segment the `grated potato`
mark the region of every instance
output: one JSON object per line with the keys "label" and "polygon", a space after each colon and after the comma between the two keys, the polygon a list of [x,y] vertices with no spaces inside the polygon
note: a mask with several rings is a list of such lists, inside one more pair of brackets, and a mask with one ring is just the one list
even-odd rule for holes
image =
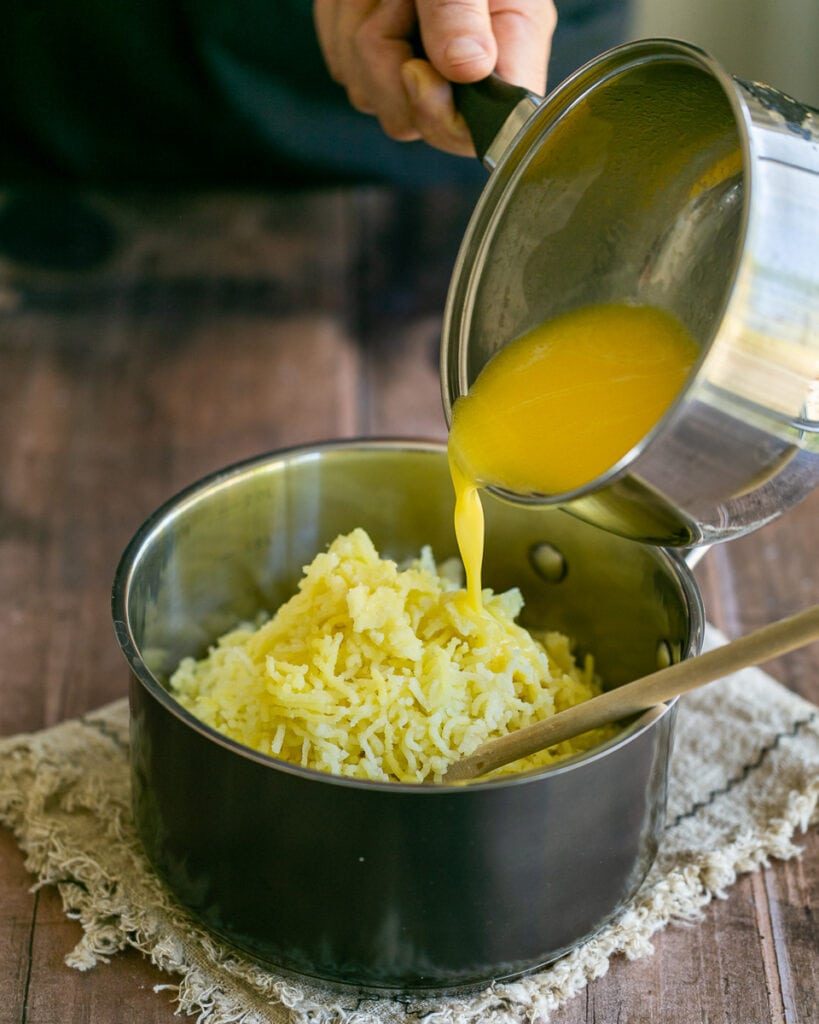
{"label": "grated potato", "polygon": [[[306,568],[297,593],[266,622],[242,625],[220,638],[203,660],[184,659],[170,681],[171,691],[195,716],[224,734],[256,750],[309,768],[360,779],[409,782],[438,781],[451,763],[490,739],[534,722],[601,692],[589,657],[580,668],[572,657],[569,639],[558,633],[545,633],[538,641],[514,621],[524,604],[518,589],[496,595],[485,589],[483,614],[470,610],[452,562],[437,567],[429,547],[406,569],[380,556],[364,529],[340,536]],[[522,771],[585,750],[613,734],[612,727],[591,732],[499,770],[497,774]]]}

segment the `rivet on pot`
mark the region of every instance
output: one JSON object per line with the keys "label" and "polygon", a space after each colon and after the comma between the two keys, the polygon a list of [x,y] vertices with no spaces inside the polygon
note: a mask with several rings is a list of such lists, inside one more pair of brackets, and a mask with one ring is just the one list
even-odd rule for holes
{"label": "rivet on pot", "polygon": [[663,638],[658,644],[656,657],[658,670],[666,668],[680,661],[680,646],[677,642],[673,644]]}
{"label": "rivet on pot", "polygon": [[558,548],[547,541],[531,546],[529,553],[530,563],[541,578],[550,583],[559,583],[567,576],[568,566],[565,558]]}

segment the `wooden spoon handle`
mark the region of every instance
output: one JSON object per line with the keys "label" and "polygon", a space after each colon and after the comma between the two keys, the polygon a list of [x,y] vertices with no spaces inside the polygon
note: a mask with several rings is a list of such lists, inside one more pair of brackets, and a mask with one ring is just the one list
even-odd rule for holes
{"label": "wooden spoon handle", "polygon": [[746,667],[762,663],[819,639],[819,604],[802,612],[769,625],[707,653],[678,663],[635,681],[625,684],[532,725],[485,743],[474,752],[451,765],[442,780],[446,783],[471,779],[590,730],[622,719]]}

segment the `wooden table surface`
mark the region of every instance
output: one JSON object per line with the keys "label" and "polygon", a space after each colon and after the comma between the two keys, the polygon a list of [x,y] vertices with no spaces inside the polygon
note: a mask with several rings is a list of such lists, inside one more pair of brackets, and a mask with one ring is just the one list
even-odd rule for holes
{"label": "wooden table surface", "polygon": [[[126,671],[109,623],[109,587],[117,557],[134,529],[157,504],[204,473],[257,452],[328,437],[381,434],[444,437],[436,363],[441,312],[449,273],[473,198],[445,191],[411,194],[340,191],[300,195],[175,198],[26,195],[0,198],[0,736],[48,726],[126,693]],[[819,836],[804,837],[805,856],[741,879],[723,900],[712,902],[698,926],[672,927],[655,937],[656,954],[635,964],[622,960],[553,1018],[556,1024],[660,1024],[806,1024],[819,1020],[816,911],[819,906]],[[79,938],[79,925],[65,919],[53,889],[29,893],[30,878],[9,832],[0,832],[0,1024],[48,1024],[87,1021],[172,1021],[173,1005],[152,986],[168,979],[134,953],[84,975],[66,968],[62,958]],[[711,551],[698,571],[709,618],[733,636],[819,600],[816,553],[819,493],[762,532]],[[775,662],[772,672],[804,697],[819,699],[819,645]]]}

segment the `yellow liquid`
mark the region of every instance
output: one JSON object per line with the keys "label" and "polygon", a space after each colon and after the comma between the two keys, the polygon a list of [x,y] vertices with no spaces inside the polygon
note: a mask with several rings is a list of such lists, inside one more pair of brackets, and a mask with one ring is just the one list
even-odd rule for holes
{"label": "yellow liquid", "polygon": [[577,309],[544,324],[506,345],[487,363],[467,395],[455,401],[449,441],[449,463],[456,495],[455,530],[466,573],[469,602],[476,611],[481,607],[481,565],[483,550],[483,513],[477,488],[491,484],[519,494],[559,495],[585,485],[610,469],[652,429],[682,388],[700,349],[680,321],[657,307],[607,304]]}

